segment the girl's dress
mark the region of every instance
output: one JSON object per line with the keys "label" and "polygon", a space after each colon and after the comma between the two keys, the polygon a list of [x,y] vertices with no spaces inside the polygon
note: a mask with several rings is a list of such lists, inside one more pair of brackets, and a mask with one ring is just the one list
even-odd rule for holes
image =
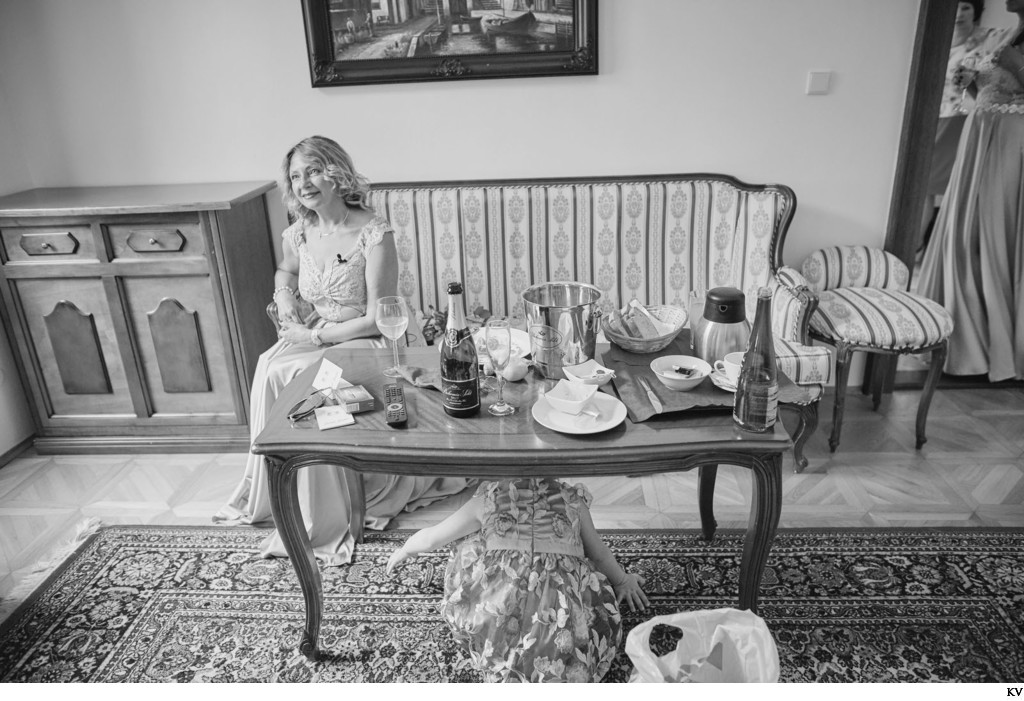
{"label": "girl's dress", "polygon": [[961,137],[951,178],[921,265],[917,291],[943,305],[954,319],[945,371],[954,375],[987,374],[990,382],[1024,377],[1024,89],[1010,72],[994,63],[993,53],[1011,41],[1017,30],[1010,29],[993,33],[978,50],[977,98]]}
{"label": "girl's dress", "polygon": [[[375,217],[360,230],[356,248],[349,253],[344,264],[335,260],[322,272],[306,248],[305,223],[299,220],[282,233],[285,244],[293,247],[299,260],[298,288],[301,298],[311,303],[316,312],[308,322],[309,328],[325,328],[350,315],[349,308],[364,314],[367,306],[365,275],[367,255],[391,229],[386,219]],[[349,530],[349,511],[343,468],[331,465],[310,467],[299,471],[298,488],[301,511],[316,557],[326,565],[341,565],[350,562],[355,542]],[[414,509],[465,489],[466,479],[399,476],[363,473],[366,504],[366,528],[382,529],[401,511]],[[260,356],[254,375],[250,403],[250,429],[253,442],[264,427],[267,416],[280,391],[303,370],[321,359],[325,349],[305,344],[293,344],[280,340]],[[250,453],[242,479],[227,503],[214,517],[214,521],[227,524],[261,525],[273,523],[269,494],[269,483],[265,457]],[[262,543],[261,552],[265,557],[288,557],[280,536],[276,531]],[[384,339],[377,337],[359,339],[332,346],[354,348],[386,348]]]}
{"label": "girl's dress", "polygon": [[554,479],[526,479],[482,483],[475,493],[485,499],[485,514],[481,530],[457,546],[446,571],[442,614],[456,637],[468,650],[473,664],[489,681],[572,682],[597,682],[607,673],[622,637],[621,618],[610,583],[585,556],[580,534],[580,510],[590,504],[591,496],[583,485],[571,486]]}

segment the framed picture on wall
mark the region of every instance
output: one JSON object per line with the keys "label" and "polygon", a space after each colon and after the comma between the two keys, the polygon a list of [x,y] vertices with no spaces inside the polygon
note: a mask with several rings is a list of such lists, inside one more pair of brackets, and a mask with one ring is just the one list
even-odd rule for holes
{"label": "framed picture on wall", "polygon": [[597,0],[302,0],[311,75],[312,87],[495,78],[597,74]]}

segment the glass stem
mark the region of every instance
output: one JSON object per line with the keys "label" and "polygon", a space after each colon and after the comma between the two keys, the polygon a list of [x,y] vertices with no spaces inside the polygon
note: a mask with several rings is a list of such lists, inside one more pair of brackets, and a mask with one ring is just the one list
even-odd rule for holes
{"label": "glass stem", "polygon": [[498,376],[498,388],[499,392],[498,403],[499,407],[504,405],[503,397],[503,393],[504,379],[501,373],[499,371]]}
{"label": "glass stem", "polygon": [[394,339],[393,343],[394,361],[394,366],[396,369],[399,367],[398,344],[398,340]]}

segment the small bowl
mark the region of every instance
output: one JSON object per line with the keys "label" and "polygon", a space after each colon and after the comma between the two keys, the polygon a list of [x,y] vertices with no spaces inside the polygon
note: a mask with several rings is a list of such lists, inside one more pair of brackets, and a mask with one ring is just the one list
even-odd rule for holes
{"label": "small bowl", "polygon": [[579,415],[585,408],[587,404],[598,390],[597,385],[589,385],[562,379],[549,391],[545,395],[548,401],[556,410],[572,415]]}
{"label": "small bowl", "polygon": [[[710,376],[713,370],[707,362],[697,357],[681,355],[670,355],[660,357],[651,362],[650,367],[660,382],[668,388],[677,391],[685,391],[695,388],[703,382],[704,378]],[[693,374],[688,376],[673,370],[674,366],[693,370]]]}
{"label": "small bowl", "polygon": [[581,382],[588,385],[602,386],[611,380],[615,375],[614,371],[599,364],[596,360],[590,359],[583,363],[576,365],[563,367],[562,369],[568,380],[576,382]]}

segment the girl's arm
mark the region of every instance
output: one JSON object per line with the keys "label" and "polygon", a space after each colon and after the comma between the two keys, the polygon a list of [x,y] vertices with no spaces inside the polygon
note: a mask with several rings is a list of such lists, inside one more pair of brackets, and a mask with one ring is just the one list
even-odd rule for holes
{"label": "girl's arm", "polygon": [[479,529],[482,523],[484,500],[483,496],[475,496],[454,513],[436,525],[425,528],[412,535],[405,543],[390,556],[385,572],[390,575],[394,568],[402,562],[423,552],[430,551],[474,532]]}
{"label": "girl's arm", "polygon": [[[286,322],[299,323],[297,291],[299,266],[298,258],[287,235],[283,240],[282,251],[282,260],[275,271],[274,278],[275,290],[273,294],[273,300],[277,304],[279,322]],[[293,292],[288,292],[285,288],[290,288]]]}
{"label": "girl's arm", "polygon": [[631,611],[644,610],[650,604],[641,587],[645,580],[641,576],[625,572],[597,532],[588,509],[584,505],[579,508],[581,519],[581,536],[586,556],[595,564],[596,568],[610,580],[616,595],[616,602],[621,603],[624,599],[628,602]]}

